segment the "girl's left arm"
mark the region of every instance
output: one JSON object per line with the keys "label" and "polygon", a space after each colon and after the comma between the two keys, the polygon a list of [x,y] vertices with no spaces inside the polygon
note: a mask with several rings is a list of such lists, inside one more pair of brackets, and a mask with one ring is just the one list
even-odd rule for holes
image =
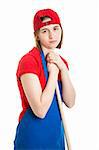
{"label": "girl's left arm", "polygon": [[55,63],[59,69],[61,73],[62,88],[62,92],[63,100],[66,106],[70,107],[69,108],[73,107],[73,106],[75,103],[75,94],[76,96],[74,88],[69,77],[68,70],[67,66],[66,65],[63,61],[61,57],[60,58],[59,54],[53,52],[49,52],[47,56],[47,61],[51,63]]}
{"label": "girl's left arm", "polygon": [[70,108],[74,106],[75,102],[75,96],[76,96],[74,88],[72,84],[68,73],[68,70],[65,64],[64,67],[62,67],[61,71],[60,69],[61,74],[62,88],[62,92],[63,100],[66,106]]}

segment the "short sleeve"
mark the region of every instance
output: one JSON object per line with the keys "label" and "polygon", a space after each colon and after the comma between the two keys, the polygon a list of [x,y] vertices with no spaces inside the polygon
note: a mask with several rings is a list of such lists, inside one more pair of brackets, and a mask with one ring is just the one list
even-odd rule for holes
{"label": "short sleeve", "polygon": [[37,75],[38,77],[39,75],[39,66],[37,60],[35,59],[36,58],[30,55],[25,55],[27,56],[23,56],[19,62],[18,66],[17,73],[16,73],[18,78],[20,78],[20,76],[26,73],[33,73]]}

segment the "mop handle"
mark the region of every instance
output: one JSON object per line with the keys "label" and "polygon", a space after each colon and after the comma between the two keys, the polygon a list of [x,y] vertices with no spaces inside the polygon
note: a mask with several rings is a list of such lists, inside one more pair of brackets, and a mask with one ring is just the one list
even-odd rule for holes
{"label": "mop handle", "polygon": [[64,102],[62,102],[59,89],[58,83],[57,81],[56,87],[56,91],[58,102],[59,107],[60,111],[63,124],[65,137],[66,139],[67,146],[68,150],[72,150],[69,137],[66,124],[65,118],[63,110],[62,106],[63,108],[62,103]]}

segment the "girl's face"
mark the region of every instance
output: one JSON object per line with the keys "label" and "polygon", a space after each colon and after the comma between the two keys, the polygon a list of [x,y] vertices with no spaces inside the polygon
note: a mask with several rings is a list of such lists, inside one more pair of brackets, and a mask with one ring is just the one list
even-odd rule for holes
{"label": "girl's face", "polygon": [[43,46],[49,49],[52,49],[57,47],[61,40],[61,36],[62,32],[61,28],[59,24],[49,24],[51,25],[42,26],[44,27],[40,28],[38,35],[38,39],[40,40],[41,48]]}

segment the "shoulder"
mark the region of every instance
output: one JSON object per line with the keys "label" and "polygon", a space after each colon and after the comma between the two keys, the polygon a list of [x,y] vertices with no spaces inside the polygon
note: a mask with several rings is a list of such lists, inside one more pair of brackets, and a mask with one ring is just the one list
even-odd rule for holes
{"label": "shoulder", "polygon": [[19,61],[16,74],[18,77],[25,73],[34,73],[38,75],[39,77],[40,71],[40,63],[41,65],[40,60],[41,62],[40,57],[40,51],[35,47],[31,50],[27,52],[29,53],[27,53],[21,57],[21,59]]}
{"label": "shoulder", "polygon": [[28,51],[28,53],[24,54],[19,61],[19,64],[25,62],[34,62],[32,61],[39,62],[40,60],[40,53],[39,48],[38,50],[35,46],[32,50]]}

